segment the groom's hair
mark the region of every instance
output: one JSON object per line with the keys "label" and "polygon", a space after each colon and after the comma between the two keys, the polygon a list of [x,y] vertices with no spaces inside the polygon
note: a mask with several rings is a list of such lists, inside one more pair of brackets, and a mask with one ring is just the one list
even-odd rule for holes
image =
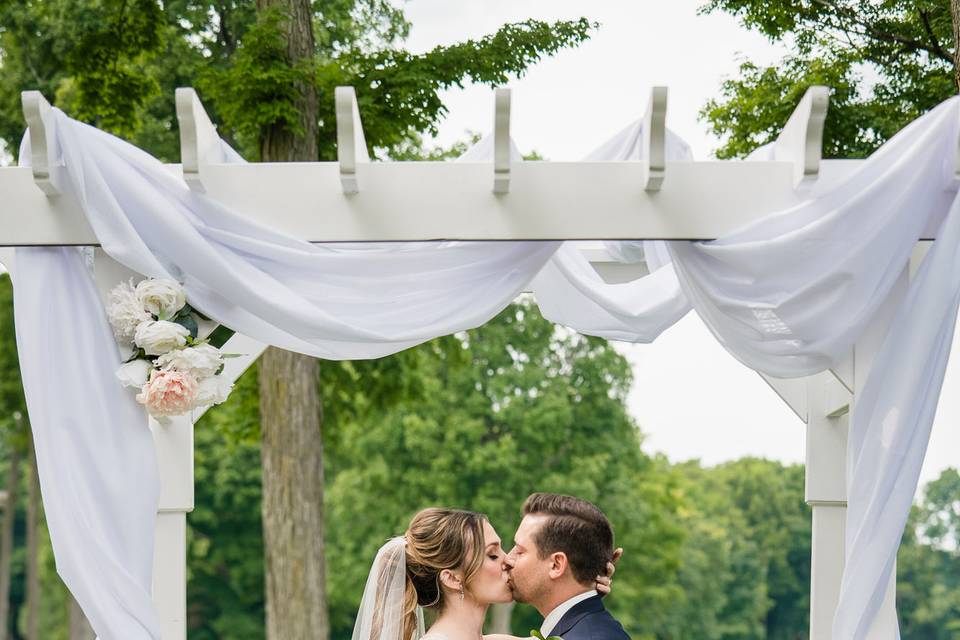
{"label": "groom's hair", "polygon": [[523,515],[542,515],[548,517],[533,536],[541,560],[553,553],[561,552],[565,554],[576,582],[586,585],[593,585],[597,576],[606,574],[607,564],[612,558],[614,547],[613,530],[607,518],[600,509],[588,501],[570,496],[545,493],[534,493],[527,498],[522,509]]}

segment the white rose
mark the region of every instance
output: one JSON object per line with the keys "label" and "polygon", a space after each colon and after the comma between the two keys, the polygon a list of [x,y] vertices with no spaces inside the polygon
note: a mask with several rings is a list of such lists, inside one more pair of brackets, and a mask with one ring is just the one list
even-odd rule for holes
{"label": "white rose", "polygon": [[133,340],[137,326],[142,322],[152,320],[152,316],[145,310],[131,282],[122,282],[111,290],[107,302],[106,311],[116,339],[123,344],[130,344]]}
{"label": "white rose", "polygon": [[173,350],[161,355],[157,360],[156,365],[163,370],[175,370],[190,374],[201,380],[215,375],[224,362],[220,350],[209,344],[205,343],[196,346]]}
{"label": "white rose", "polygon": [[150,361],[143,359],[137,359],[123,364],[116,372],[116,376],[121,382],[123,386],[135,387],[140,388],[146,383],[153,368]]}
{"label": "white rose", "polygon": [[168,279],[147,279],[138,283],[136,287],[136,294],[140,301],[142,308],[162,320],[170,319],[185,306],[186,300],[183,289],[178,282]]}
{"label": "white rose", "polygon": [[234,385],[221,375],[217,375],[201,381],[194,402],[194,407],[200,407],[222,403],[227,399]]}
{"label": "white rose", "polygon": [[167,321],[151,321],[140,323],[135,332],[134,341],[137,346],[143,349],[147,355],[162,355],[173,349],[186,345],[186,337],[190,335],[189,331],[181,325]]}

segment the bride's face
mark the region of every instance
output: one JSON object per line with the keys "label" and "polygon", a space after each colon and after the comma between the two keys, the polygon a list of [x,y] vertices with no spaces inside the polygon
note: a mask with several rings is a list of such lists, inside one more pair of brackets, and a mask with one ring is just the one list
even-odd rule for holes
{"label": "bride's face", "polygon": [[488,522],[484,521],[484,559],[480,569],[472,578],[468,587],[471,594],[480,604],[507,603],[512,601],[512,593],[508,583],[508,576],[504,569],[504,558],[505,554],[501,546],[501,541],[495,530]]}

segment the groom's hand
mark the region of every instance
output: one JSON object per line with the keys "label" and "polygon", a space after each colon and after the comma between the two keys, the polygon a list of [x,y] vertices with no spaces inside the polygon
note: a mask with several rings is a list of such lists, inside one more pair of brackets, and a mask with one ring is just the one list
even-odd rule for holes
{"label": "groom's hand", "polygon": [[596,589],[602,598],[607,595],[612,591],[612,578],[616,569],[615,565],[619,560],[623,553],[623,548],[617,548],[613,554],[611,562],[607,562],[607,568],[606,575],[597,577],[596,582]]}

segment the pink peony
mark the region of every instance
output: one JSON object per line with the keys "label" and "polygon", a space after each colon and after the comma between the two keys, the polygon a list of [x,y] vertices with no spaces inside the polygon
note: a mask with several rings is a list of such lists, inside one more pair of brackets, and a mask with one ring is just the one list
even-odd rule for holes
{"label": "pink peony", "polygon": [[137,401],[145,405],[149,413],[155,417],[170,416],[184,414],[192,409],[199,389],[198,381],[192,375],[174,370],[164,371],[153,370],[148,381],[136,397]]}

